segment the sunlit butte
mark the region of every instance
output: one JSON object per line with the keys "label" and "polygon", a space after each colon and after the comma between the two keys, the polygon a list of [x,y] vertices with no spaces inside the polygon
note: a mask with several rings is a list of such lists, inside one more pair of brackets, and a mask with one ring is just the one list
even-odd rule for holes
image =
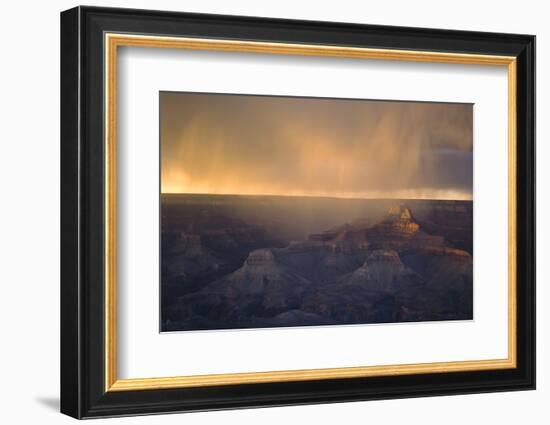
{"label": "sunlit butte", "polygon": [[473,176],[473,109],[471,104],[381,101],[162,92],[160,96],[161,144],[161,188],[163,193],[184,193],[307,196],[358,198],[440,199],[471,200]]}

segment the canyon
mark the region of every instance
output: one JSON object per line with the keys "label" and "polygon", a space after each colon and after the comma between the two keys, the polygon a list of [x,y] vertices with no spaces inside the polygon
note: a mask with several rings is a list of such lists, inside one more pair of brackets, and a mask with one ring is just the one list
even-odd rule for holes
{"label": "canyon", "polygon": [[388,200],[219,195],[182,195],[161,195],[161,331],[174,331],[411,322],[450,320],[471,320],[473,316],[473,215],[472,201],[415,200]]}

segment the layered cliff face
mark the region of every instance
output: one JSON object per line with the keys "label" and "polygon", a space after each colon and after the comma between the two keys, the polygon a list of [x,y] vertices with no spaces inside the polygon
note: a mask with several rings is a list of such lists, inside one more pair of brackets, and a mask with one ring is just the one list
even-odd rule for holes
{"label": "layered cliff face", "polygon": [[387,231],[402,235],[411,235],[415,233],[419,230],[419,226],[414,219],[412,213],[408,207],[401,205],[399,206],[391,207],[388,212],[386,217],[376,228],[384,227]]}
{"label": "layered cliff face", "polygon": [[[171,303],[164,313],[163,328],[168,330],[237,328],[334,324],[399,322],[407,321],[472,319],[473,306],[473,262],[470,253],[451,244],[447,238],[422,225],[415,217],[411,208],[405,205],[391,206],[376,224],[369,224],[372,220],[360,219],[309,235],[306,239],[289,242],[284,247],[269,245],[268,238],[259,228],[238,224],[241,230],[220,228],[204,232],[200,237],[189,235],[179,242],[180,267],[189,269],[192,261],[211,269],[218,267],[217,276],[197,289],[184,294]],[[228,258],[237,258],[236,251],[243,252],[247,246],[261,245],[263,240],[266,246],[249,249],[247,256],[227,271]],[[219,237],[218,241],[212,242],[214,236]],[[219,259],[220,252],[226,263]]]}
{"label": "layered cliff face", "polygon": [[215,281],[240,268],[249,253],[256,249],[273,246],[284,246],[287,241],[281,241],[266,232],[262,226],[247,223],[238,217],[219,211],[216,208],[194,203],[190,206],[175,204],[163,212],[161,246],[161,292],[163,311],[172,311],[179,298],[185,295],[197,292],[206,285]]}
{"label": "layered cliff face", "polygon": [[452,246],[466,251],[471,254],[473,253],[473,212],[472,205],[450,201],[435,203],[432,207],[427,210],[420,222],[421,226],[427,231],[433,234],[442,235],[448,242]]}
{"label": "layered cliff face", "polygon": [[373,226],[364,226],[360,220],[353,224],[346,224],[319,234],[311,235],[308,239],[330,249],[334,252],[340,252],[350,254],[366,254],[376,249],[395,250],[412,249],[430,246],[438,247],[445,245],[444,237],[425,232],[415,219],[410,208],[401,205],[391,207],[381,221]]}
{"label": "layered cliff face", "polygon": [[367,229],[367,237],[371,248],[393,249],[400,250],[409,248],[412,249],[422,246],[440,246],[444,244],[444,238],[437,235],[432,235],[424,232],[414,218],[410,209],[404,206],[391,207],[385,218],[379,224]]}
{"label": "layered cliff face", "polygon": [[212,250],[205,246],[200,235],[192,234],[181,232],[174,237],[169,251],[164,254],[172,261],[165,262],[164,266],[168,274],[183,281],[211,270],[215,270],[223,264],[222,260],[217,258]]}
{"label": "layered cliff face", "polygon": [[268,249],[261,249],[251,252],[241,268],[219,280],[207,286],[203,291],[207,293],[219,293],[231,299],[237,299],[243,295],[247,297],[251,295],[261,296],[263,305],[267,308],[285,307],[286,303],[304,291],[312,283],[277,263],[272,251]]}
{"label": "layered cliff face", "polygon": [[368,255],[364,264],[349,275],[343,277],[341,280],[341,285],[358,285],[375,291],[379,291],[387,293],[393,293],[398,290],[403,286],[420,282],[421,278],[412,270],[406,267],[401,260],[398,253],[393,250],[374,250]]}
{"label": "layered cliff face", "polygon": [[302,303],[302,309],[306,312],[332,318],[336,323],[365,321],[369,323],[390,322],[401,320],[400,304],[395,295],[401,293],[418,291],[424,284],[424,280],[417,274],[403,264],[397,252],[393,250],[375,250],[368,253],[367,257],[362,265],[353,271],[338,278],[336,282],[324,286],[314,293],[307,294]]}
{"label": "layered cliff face", "polygon": [[390,208],[385,218],[379,223],[368,230],[368,236],[372,239],[379,239],[389,241],[393,239],[398,240],[405,240],[413,238],[420,228],[417,222],[415,221],[409,208],[402,206]]}
{"label": "layered cliff face", "polygon": [[331,242],[321,242],[308,240],[301,242],[293,242],[286,248],[274,250],[277,260],[282,264],[310,280],[319,283],[326,283],[334,280],[343,274],[348,273],[360,266],[363,260],[363,251],[359,248],[355,249],[351,248],[345,251],[338,248],[338,245]]}
{"label": "layered cliff face", "polygon": [[301,299],[310,286],[311,282],[278,264],[271,250],[267,249],[260,249],[250,253],[241,268],[208,285],[198,292],[181,298],[178,308],[178,314],[192,321],[198,319],[192,316],[199,316],[204,321],[212,320],[222,322],[222,327],[239,326],[251,317],[269,317],[295,309],[299,307]]}
{"label": "layered cliff face", "polygon": [[[433,309],[440,317],[451,319],[455,317],[471,317],[473,310],[473,258],[467,251],[446,247],[425,247],[420,249],[403,253],[403,262],[415,268],[424,278],[426,282],[427,293],[436,301],[432,301]],[[416,310],[426,309],[421,305],[417,305]]]}

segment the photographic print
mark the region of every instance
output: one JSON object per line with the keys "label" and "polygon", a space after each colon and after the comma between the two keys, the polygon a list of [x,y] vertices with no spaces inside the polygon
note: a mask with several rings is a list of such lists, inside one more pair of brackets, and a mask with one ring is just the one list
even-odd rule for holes
{"label": "photographic print", "polygon": [[536,368],[535,113],[535,39],[533,35],[373,25],[80,6],[61,12],[61,127],[60,411],[77,419],[465,394],[535,389]]}
{"label": "photographic print", "polygon": [[177,92],[160,92],[160,108],[161,332],[179,331],[460,320],[473,320],[473,104]]}

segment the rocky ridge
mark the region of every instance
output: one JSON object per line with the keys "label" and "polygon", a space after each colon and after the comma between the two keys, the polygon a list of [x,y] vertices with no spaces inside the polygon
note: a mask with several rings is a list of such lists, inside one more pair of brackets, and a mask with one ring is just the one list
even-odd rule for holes
{"label": "rocky ridge", "polygon": [[399,321],[467,319],[472,317],[472,257],[468,252],[448,245],[444,237],[424,230],[406,205],[391,207],[381,222],[369,227],[348,223],[320,233],[311,235],[305,240],[292,242],[284,248],[264,248],[252,250],[240,268],[216,280],[197,292],[181,298],[170,316],[178,318],[177,328],[225,328],[267,326],[287,326],[291,324],[320,324],[373,323]]}

